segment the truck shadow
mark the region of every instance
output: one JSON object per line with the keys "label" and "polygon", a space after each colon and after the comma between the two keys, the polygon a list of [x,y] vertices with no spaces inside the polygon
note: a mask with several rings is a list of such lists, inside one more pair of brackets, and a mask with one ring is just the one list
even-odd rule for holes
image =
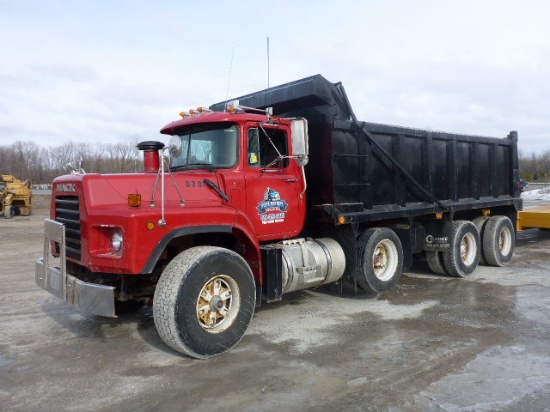
{"label": "truck shadow", "polygon": [[376,293],[362,290],[352,282],[347,280],[345,280],[326,285],[322,285],[316,288],[296,291],[284,294],[281,301],[268,303],[263,300],[260,307],[256,309],[257,313],[274,309],[274,310],[291,305],[300,305],[309,302],[314,298],[311,292],[315,292],[325,294],[330,296],[348,299],[369,300],[374,299],[379,295]]}
{"label": "truck shadow", "polygon": [[103,343],[107,346],[111,346],[123,340],[131,339],[135,333],[147,344],[156,350],[179,356],[181,355],[167,346],[162,340],[155,329],[152,307],[145,306],[131,313],[126,313],[116,318],[107,318],[100,316],[78,312],[71,307],[63,304],[57,304],[47,301],[42,306],[43,312],[62,328],[70,333],[74,338],[88,342]]}

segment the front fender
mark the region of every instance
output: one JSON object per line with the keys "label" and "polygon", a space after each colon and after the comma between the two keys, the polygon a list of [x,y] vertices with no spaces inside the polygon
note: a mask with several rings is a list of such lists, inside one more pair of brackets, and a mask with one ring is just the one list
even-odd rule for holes
{"label": "front fender", "polygon": [[162,238],[153,251],[141,273],[146,274],[152,273],[161,255],[171,240],[179,237],[196,234],[213,233],[232,233],[233,229],[231,226],[223,225],[212,225],[208,226],[194,226],[178,228],[170,232]]}

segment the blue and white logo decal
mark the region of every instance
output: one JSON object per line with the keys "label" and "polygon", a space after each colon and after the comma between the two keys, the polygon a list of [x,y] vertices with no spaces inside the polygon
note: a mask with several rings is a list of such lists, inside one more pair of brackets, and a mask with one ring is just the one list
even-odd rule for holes
{"label": "blue and white logo decal", "polygon": [[284,222],[287,210],[287,201],[280,199],[280,194],[276,191],[268,187],[264,195],[264,200],[259,203],[258,207],[259,214],[261,218],[262,224],[279,223]]}

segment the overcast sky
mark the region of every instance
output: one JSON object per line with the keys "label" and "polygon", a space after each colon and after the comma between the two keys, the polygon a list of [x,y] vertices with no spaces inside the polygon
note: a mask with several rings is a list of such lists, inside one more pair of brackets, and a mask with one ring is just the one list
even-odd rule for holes
{"label": "overcast sky", "polygon": [[270,82],[273,86],[319,73],[332,82],[342,81],[359,120],[462,133],[504,137],[513,129],[519,132],[519,148],[524,153],[550,151],[550,2],[493,0],[459,1],[430,0],[296,1],[222,1],[39,0],[0,0],[0,145],[22,140],[50,146],[68,142],[125,142],[137,140],[163,140],[159,128],[178,118],[179,112],[263,89],[267,86],[266,37],[270,37]]}

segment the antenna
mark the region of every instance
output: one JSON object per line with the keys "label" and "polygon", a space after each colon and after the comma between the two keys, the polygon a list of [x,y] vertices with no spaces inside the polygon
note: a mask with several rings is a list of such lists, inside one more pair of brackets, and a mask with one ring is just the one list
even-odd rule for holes
{"label": "antenna", "polygon": [[270,87],[270,54],[269,39],[269,35],[267,38],[267,87],[268,91]]}
{"label": "antenna", "polygon": [[231,76],[232,72],[232,68],[234,53],[235,48],[232,48],[231,58],[230,63],[229,71],[227,88],[225,106],[225,110],[227,110],[228,100],[229,92],[230,88]]}

